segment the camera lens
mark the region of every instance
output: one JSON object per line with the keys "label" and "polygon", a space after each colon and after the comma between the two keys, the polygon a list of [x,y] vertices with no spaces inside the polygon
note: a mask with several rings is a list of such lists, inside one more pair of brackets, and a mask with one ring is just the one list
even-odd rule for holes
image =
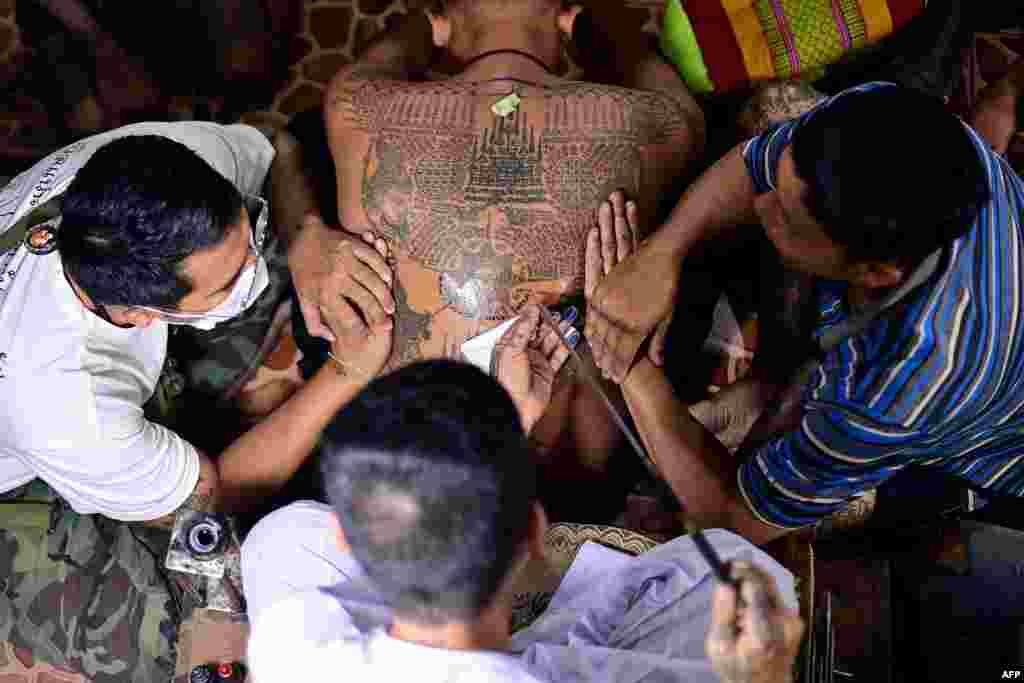
{"label": "camera lens", "polygon": [[197,518],[188,528],[185,535],[186,545],[189,552],[195,556],[203,557],[217,553],[221,549],[223,538],[223,526],[217,519],[208,515]]}
{"label": "camera lens", "polygon": [[198,665],[190,672],[189,683],[214,683],[215,679],[215,673],[209,665]]}

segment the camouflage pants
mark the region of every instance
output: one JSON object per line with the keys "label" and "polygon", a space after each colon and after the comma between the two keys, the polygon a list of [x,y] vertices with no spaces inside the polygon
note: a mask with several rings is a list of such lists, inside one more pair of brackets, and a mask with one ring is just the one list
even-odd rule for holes
{"label": "camouflage pants", "polygon": [[36,481],[19,500],[0,502],[0,643],[6,641],[38,660],[83,674],[95,683],[144,683],[169,680],[174,672],[178,614],[156,561],[166,549],[167,533],[134,527],[94,515],[77,515],[53,498],[47,487]]}

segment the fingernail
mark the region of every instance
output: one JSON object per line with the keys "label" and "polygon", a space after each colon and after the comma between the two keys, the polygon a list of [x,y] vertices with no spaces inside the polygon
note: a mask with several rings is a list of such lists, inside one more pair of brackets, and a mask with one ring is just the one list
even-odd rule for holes
{"label": "fingernail", "polygon": [[566,337],[567,342],[571,347],[575,348],[579,342],[580,338],[580,334],[577,330],[573,329]]}
{"label": "fingernail", "polygon": [[577,307],[573,306],[566,311],[565,320],[570,323],[574,323],[578,316],[578,312]]}

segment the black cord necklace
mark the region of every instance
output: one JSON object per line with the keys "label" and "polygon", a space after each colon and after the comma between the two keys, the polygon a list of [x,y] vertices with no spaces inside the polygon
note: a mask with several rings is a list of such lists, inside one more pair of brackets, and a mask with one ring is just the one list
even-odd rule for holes
{"label": "black cord necklace", "polygon": [[[527,52],[514,49],[498,49],[484,52],[471,59],[463,66],[463,70],[467,69],[472,65],[485,58],[498,54],[514,54],[532,61],[541,67],[549,74],[553,74],[552,70],[547,64],[537,57]],[[514,80],[512,79],[501,79],[504,80]]]}

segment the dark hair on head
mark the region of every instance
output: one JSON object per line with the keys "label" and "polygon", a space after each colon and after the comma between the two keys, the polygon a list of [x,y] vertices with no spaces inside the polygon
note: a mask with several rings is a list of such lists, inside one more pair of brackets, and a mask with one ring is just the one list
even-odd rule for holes
{"label": "dark hair on head", "polygon": [[972,138],[961,121],[946,110],[941,101],[904,87],[881,87],[873,90],[846,94],[815,113],[794,132],[791,149],[798,176],[809,186],[804,199],[813,217],[822,224],[829,237],[844,248],[852,261],[913,263],[967,233],[990,194],[986,169]]}
{"label": "dark hair on head", "polygon": [[427,624],[469,621],[491,605],[527,537],[531,505],[536,493],[536,473],[515,405],[502,386],[473,366],[444,360],[417,363],[374,381],[336,416],[325,432],[322,463],[325,487],[354,556],[380,591],[405,619]]}
{"label": "dark hair on head", "polygon": [[173,307],[194,287],[183,267],[183,261],[197,251],[223,241],[227,229],[241,218],[242,196],[231,183],[188,147],[165,137],[149,135],[123,137],[103,146],[83,165],[64,196],[58,244],[65,270],[95,303],[107,305],[143,305]]}

